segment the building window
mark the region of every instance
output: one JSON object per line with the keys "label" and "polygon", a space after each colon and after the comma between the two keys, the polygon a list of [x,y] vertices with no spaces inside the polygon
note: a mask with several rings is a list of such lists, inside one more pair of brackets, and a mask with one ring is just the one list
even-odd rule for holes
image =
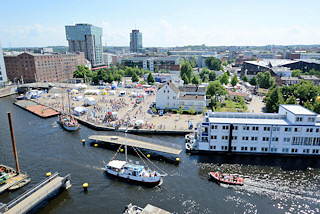
{"label": "building window", "polygon": [[222,136],[222,140],[228,140],[228,136]]}
{"label": "building window", "polygon": [[256,147],[250,147],[250,151],[256,151]]}
{"label": "building window", "polygon": [[301,122],[302,121],[302,117],[297,117],[296,120],[296,122]]}
{"label": "building window", "polygon": [[263,141],[269,141],[269,137],[263,137]]}
{"label": "building window", "polygon": [[283,138],[283,141],[286,142],[290,142],[290,138]]}
{"label": "building window", "polygon": [[278,140],[278,137],[272,137],[272,141],[277,142],[278,142],[279,138]]}
{"label": "building window", "polygon": [[263,152],[268,152],[268,148],[266,147],[262,147],[261,150]]}
{"label": "building window", "polygon": [[308,122],[314,122],[315,120],[315,118],[313,118],[309,117],[308,120]]}
{"label": "building window", "polygon": [[229,126],[223,126],[222,129],[224,130],[228,130],[229,128]]}
{"label": "building window", "polygon": [[316,132],[319,132],[319,128],[318,129],[317,127]]}
{"label": "building window", "polygon": [[318,154],[319,153],[319,149],[313,149],[312,152],[312,154]]}
{"label": "building window", "polygon": [[313,132],[313,128],[307,128],[306,132]]}
{"label": "building window", "polygon": [[238,147],[233,146],[232,149],[232,151],[236,151],[236,148]]}
{"label": "building window", "polygon": [[241,151],[247,151],[247,147],[241,147]]}
{"label": "building window", "polygon": [[273,131],[280,131],[280,127],[273,127]]}
{"label": "building window", "polygon": [[285,128],[285,132],[291,132],[292,129],[290,128]]}
{"label": "building window", "polygon": [[212,149],[216,149],[216,146],[210,146],[211,151]]}
{"label": "building window", "polygon": [[217,136],[215,135],[210,137],[212,138],[210,139],[212,139],[216,140],[217,138]]}
{"label": "building window", "polygon": [[233,126],[233,130],[238,130],[238,126]]}
{"label": "building window", "polygon": [[243,130],[248,131],[249,131],[249,126],[243,126]]}
{"label": "building window", "polygon": [[258,137],[251,137],[251,141],[257,141]]}
{"label": "building window", "polygon": [[291,151],[291,153],[297,153],[298,151],[298,149],[296,149],[292,148]]}
{"label": "building window", "polygon": [[232,140],[237,140],[237,136],[232,136]]}
{"label": "building window", "polygon": [[221,146],[221,150],[228,150],[228,146]]}
{"label": "building window", "polygon": [[253,126],[252,129],[254,131],[258,131],[259,129],[259,127],[257,126]]}
{"label": "building window", "polygon": [[282,151],[284,153],[288,153],[289,152],[289,148],[283,148]]}
{"label": "building window", "polygon": [[303,149],[303,153],[309,153],[311,151],[308,149]]}
{"label": "building window", "polygon": [[301,128],[296,128],[295,127],[294,132],[301,132]]}
{"label": "building window", "polygon": [[264,127],[264,131],[270,131],[270,127]]}
{"label": "building window", "polygon": [[273,152],[277,152],[277,148],[270,148],[270,151]]}
{"label": "building window", "polygon": [[217,125],[213,125],[212,127],[211,125],[211,129],[217,129]]}
{"label": "building window", "polygon": [[249,136],[248,138],[248,136],[244,136],[243,135],[242,140],[247,141],[248,141]]}

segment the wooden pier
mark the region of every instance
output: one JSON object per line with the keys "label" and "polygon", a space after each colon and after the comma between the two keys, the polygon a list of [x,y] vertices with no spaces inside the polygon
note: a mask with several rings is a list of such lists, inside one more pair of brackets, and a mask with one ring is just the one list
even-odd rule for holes
{"label": "wooden pier", "polygon": [[49,177],[38,184],[29,190],[7,204],[4,204],[0,203],[0,213],[10,214],[17,213],[26,213],[48,197],[53,193],[61,188],[69,189],[67,188],[71,187],[71,185],[70,178],[71,180],[70,175],[68,175],[64,177],[60,177],[58,173],[55,173]]}
{"label": "wooden pier", "polygon": [[119,136],[111,136],[97,135],[93,135],[88,137],[88,139],[97,141],[110,143],[115,144],[120,144],[124,145],[126,140],[126,142],[127,146],[131,146],[150,150],[166,153],[175,155],[179,155],[180,154],[182,150],[180,149],[175,148],[164,145],[167,143],[156,140],[145,138],[138,136],[131,136],[127,138]]}
{"label": "wooden pier", "polygon": [[19,100],[13,103],[16,105],[23,109],[24,109],[42,118],[48,118],[56,116],[60,114],[61,113],[49,107],[47,107],[43,105],[41,105],[36,102],[29,100]]}

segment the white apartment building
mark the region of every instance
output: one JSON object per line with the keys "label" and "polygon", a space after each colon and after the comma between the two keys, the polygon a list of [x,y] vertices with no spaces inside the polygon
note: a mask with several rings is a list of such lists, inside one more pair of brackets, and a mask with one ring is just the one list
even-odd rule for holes
{"label": "white apartment building", "polygon": [[5,84],[7,81],[7,77],[5,65],[4,60],[3,52],[1,47],[1,43],[0,46],[0,87],[5,86]]}
{"label": "white apartment building", "polygon": [[156,93],[156,109],[166,109],[164,108],[172,109],[177,109],[181,106],[183,110],[188,110],[192,107],[198,112],[202,112],[207,105],[206,94],[205,95],[206,89],[204,86],[180,86],[178,88],[170,81],[164,84]]}
{"label": "white apartment building", "polygon": [[279,113],[272,114],[268,113],[262,114],[240,113],[214,112],[206,112],[204,121],[197,124],[194,132],[194,136],[191,141],[192,143],[191,150],[204,151],[255,154],[294,155],[320,155],[320,116],[313,112],[299,105],[280,105],[279,109]]}

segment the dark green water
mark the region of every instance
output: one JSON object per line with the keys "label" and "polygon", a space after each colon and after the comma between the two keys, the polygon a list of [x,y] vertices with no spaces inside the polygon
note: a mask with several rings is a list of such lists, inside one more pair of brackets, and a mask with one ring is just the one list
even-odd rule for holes
{"label": "dark green water", "polygon": [[[93,134],[113,134],[109,132],[102,132],[94,131],[83,126],[79,131],[72,133],[64,131],[57,123],[57,118],[42,119],[13,105],[13,97],[0,98],[0,163],[14,167],[14,162],[7,116],[7,111],[11,111],[12,115],[21,170],[31,176],[32,182],[22,189],[12,193],[5,193],[0,196],[0,201],[6,203],[45,178],[47,172],[59,172],[62,177],[70,172],[73,186],[42,205],[39,213],[121,213],[129,202],[142,207],[149,203],[175,213],[315,213],[320,213],[320,160],[314,159],[284,158],[252,157],[235,157],[211,155],[188,155],[183,151],[180,158],[182,163],[176,165],[157,160],[154,160],[155,164],[169,174],[165,179],[161,187],[147,188],[127,183],[105,175],[102,161],[108,161],[113,155],[115,151],[104,148],[98,148],[87,145],[83,147],[81,140]],[[241,187],[218,185],[208,180],[208,172],[216,170],[241,174],[246,176],[245,185]],[[184,137],[152,136],[165,141],[180,144],[182,149],[184,144]],[[82,183],[89,182],[89,190],[87,194],[83,194]],[[134,161],[139,161],[138,157],[128,155]],[[117,158],[124,158],[121,153]]]}

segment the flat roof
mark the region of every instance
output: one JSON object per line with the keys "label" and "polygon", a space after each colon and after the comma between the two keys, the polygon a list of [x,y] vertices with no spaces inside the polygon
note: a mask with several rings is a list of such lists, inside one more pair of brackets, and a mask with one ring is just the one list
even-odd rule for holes
{"label": "flat roof", "polygon": [[264,119],[242,118],[223,118],[209,117],[209,122],[212,123],[231,124],[243,124],[262,125],[290,125],[293,123],[291,123],[285,119]]}
{"label": "flat roof", "polygon": [[299,115],[313,115],[313,116],[317,115],[317,114],[306,108],[299,105],[279,105],[283,108],[289,111],[294,114]]}

